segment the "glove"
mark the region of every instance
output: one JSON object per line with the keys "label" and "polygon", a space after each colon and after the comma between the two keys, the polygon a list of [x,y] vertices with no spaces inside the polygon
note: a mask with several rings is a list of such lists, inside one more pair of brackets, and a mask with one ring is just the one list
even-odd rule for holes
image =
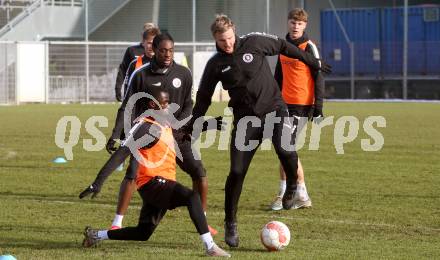
{"label": "glove", "polygon": [[205,121],[204,122],[202,128],[202,132],[209,130],[212,130],[212,128],[208,128],[208,122],[214,120],[216,121],[216,130],[217,130],[221,131],[225,129],[223,125],[223,120],[222,122],[223,117],[222,116],[218,116],[213,119],[209,119]]}
{"label": "glove", "polygon": [[79,198],[81,199],[91,194],[92,194],[91,199],[95,198],[100,191],[100,188],[97,186],[93,184],[92,184],[79,194]]}
{"label": "glove", "polygon": [[324,117],[322,109],[322,107],[319,107],[315,106],[313,110],[313,117],[312,115],[311,121],[316,122],[314,123],[319,123],[322,119]]}
{"label": "glove", "polygon": [[116,144],[116,140],[112,138],[110,138],[107,143],[106,146],[106,150],[111,154],[117,150]]}
{"label": "glove", "polygon": [[328,74],[329,74],[332,72],[332,68],[331,65],[330,65],[323,60],[320,60],[321,64],[321,68],[320,69],[323,73]]}

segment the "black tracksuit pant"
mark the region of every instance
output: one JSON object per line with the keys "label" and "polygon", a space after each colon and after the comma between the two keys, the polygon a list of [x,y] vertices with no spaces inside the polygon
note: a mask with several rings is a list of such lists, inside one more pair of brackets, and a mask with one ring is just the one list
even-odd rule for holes
{"label": "black tracksuit pant", "polygon": [[[251,161],[256,151],[260,145],[263,139],[267,137],[263,135],[266,119],[261,119],[261,127],[252,127],[250,123],[247,124],[246,130],[242,129],[244,124],[238,125],[239,120],[246,116],[249,116],[249,111],[243,113],[238,110],[234,110],[234,127],[232,133],[230,152],[231,168],[225,186],[225,222],[236,222],[237,209],[243,183]],[[290,118],[286,109],[282,108],[275,111],[276,116],[281,118],[281,122],[274,124],[272,137],[271,138],[273,145],[280,161],[286,173],[287,183],[286,190],[296,191],[297,167],[298,156],[295,150],[291,150],[283,148],[282,142],[286,140],[288,134],[290,143],[292,146],[295,140],[287,131],[294,131]],[[244,141],[244,145],[248,145],[250,140],[253,142],[257,141],[258,145],[249,150],[245,150],[241,149]],[[283,127],[285,135],[283,135]],[[242,135],[245,131],[245,136]]]}
{"label": "black tracksuit pant", "polygon": [[144,185],[138,190],[143,202],[137,227],[126,227],[121,229],[111,230],[108,231],[108,237],[112,240],[129,240],[144,241],[148,240],[164,216],[167,210],[171,210],[177,207],[186,206],[192,221],[200,235],[204,234],[209,232],[207,223],[200,200],[199,195],[188,188],[175,181],[167,180],[157,176]]}

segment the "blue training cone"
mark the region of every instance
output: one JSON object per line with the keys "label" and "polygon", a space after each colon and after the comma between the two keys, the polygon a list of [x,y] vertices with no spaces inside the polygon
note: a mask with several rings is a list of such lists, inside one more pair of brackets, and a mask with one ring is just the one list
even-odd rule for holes
{"label": "blue training cone", "polygon": [[62,163],[67,163],[67,160],[63,157],[57,157],[52,161],[55,163],[61,164]]}
{"label": "blue training cone", "polygon": [[17,260],[14,256],[10,255],[0,255],[0,260]]}

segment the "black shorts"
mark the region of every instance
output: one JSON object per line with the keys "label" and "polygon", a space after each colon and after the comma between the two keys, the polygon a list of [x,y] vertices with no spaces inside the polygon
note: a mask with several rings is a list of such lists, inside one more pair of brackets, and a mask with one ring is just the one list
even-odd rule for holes
{"label": "black shorts", "polygon": [[187,202],[187,198],[192,191],[188,188],[175,181],[165,179],[159,176],[156,176],[147,183],[142,186],[138,191],[142,199],[143,203],[140,214],[139,223],[148,223],[157,226],[165,214],[167,210],[171,210],[177,207],[185,205]]}

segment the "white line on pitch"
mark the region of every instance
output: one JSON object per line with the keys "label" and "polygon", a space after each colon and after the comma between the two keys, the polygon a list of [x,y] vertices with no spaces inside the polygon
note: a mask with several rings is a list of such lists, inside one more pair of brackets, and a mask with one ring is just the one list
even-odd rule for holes
{"label": "white line on pitch", "polygon": [[[318,221],[322,222],[339,224],[350,225],[356,225],[376,227],[383,227],[399,229],[403,229],[422,230],[440,232],[440,228],[434,228],[422,226],[416,226],[410,227],[406,226],[383,223],[359,222],[354,221],[350,220],[326,219],[322,218],[318,219],[314,219],[309,217],[305,218],[301,217],[283,216],[276,215],[270,214],[239,214],[240,217],[258,218],[275,219],[295,220],[298,221],[311,222]],[[54,200],[49,200],[29,198],[21,198],[18,200],[25,200],[57,204],[78,204],[80,203],[84,205],[96,207],[111,208],[116,208],[116,200],[114,204],[102,203],[85,203],[85,201],[76,201]],[[222,212],[214,211],[210,211],[208,215],[222,216],[225,214]],[[142,207],[135,205],[130,205],[130,208],[139,210]]]}

